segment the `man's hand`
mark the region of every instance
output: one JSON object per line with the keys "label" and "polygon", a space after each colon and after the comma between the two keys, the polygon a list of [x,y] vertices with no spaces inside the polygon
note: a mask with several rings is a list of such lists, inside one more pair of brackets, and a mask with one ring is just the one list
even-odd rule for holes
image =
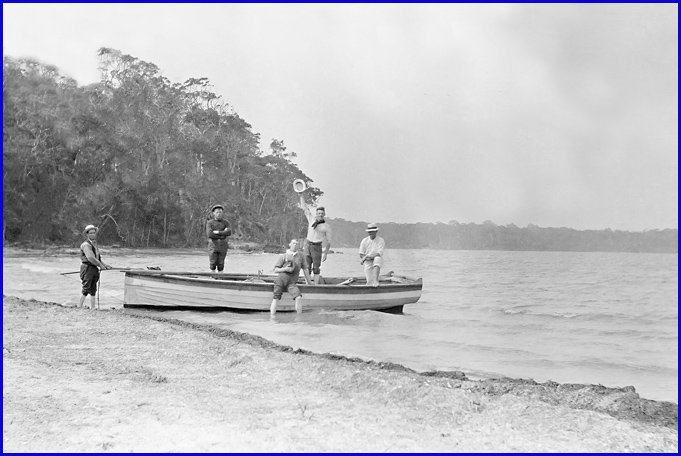
{"label": "man's hand", "polygon": [[323,252],[322,258],[322,262],[326,261],[327,257],[327,252]]}

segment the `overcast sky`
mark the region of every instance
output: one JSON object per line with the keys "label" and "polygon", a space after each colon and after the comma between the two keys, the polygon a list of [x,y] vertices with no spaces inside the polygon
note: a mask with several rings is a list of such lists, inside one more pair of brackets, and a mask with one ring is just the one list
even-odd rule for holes
{"label": "overcast sky", "polygon": [[406,5],[402,4],[245,4],[4,4],[3,9],[3,53],[14,58],[31,57],[54,66],[83,85],[98,81],[96,51],[106,46],[156,64],[173,83],[193,77],[208,77],[217,93],[261,135],[261,148],[266,151],[272,138],[283,140],[300,168],[325,192],[321,200],[330,216],[355,221],[398,222],[494,222],[501,225],[637,230],[678,227],[678,5],[593,4],[501,5],[455,4]]}

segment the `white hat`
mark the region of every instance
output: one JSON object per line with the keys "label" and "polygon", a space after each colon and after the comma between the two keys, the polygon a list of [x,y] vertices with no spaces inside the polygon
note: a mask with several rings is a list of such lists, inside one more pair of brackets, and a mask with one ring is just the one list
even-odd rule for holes
{"label": "white hat", "polygon": [[369,232],[374,232],[379,230],[379,229],[376,223],[368,223],[366,231]]}
{"label": "white hat", "polygon": [[83,231],[84,234],[87,234],[89,231],[94,229],[96,233],[98,230],[99,229],[95,226],[91,224],[89,225],[87,225]]}
{"label": "white hat", "polygon": [[295,192],[299,193],[303,192],[306,188],[306,186],[305,182],[301,179],[295,179],[293,182],[293,187]]}

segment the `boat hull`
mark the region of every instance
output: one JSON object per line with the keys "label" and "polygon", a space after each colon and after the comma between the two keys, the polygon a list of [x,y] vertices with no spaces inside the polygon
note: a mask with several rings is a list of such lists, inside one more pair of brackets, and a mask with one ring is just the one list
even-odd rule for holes
{"label": "boat hull", "polygon": [[[203,310],[228,309],[247,311],[269,311],[273,296],[273,284],[274,276],[251,277],[239,274],[221,275],[206,273],[160,273],[156,271],[128,271],[125,278],[124,307],[128,308],[191,309]],[[304,299],[302,303],[305,310],[313,309],[324,310],[370,310],[401,311],[403,305],[418,302],[422,288],[422,279],[404,279],[399,282],[394,282],[389,278],[381,282],[379,287],[365,286],[363,278],[355,278],[353,283],[348,285],[332,284],[314,285],[298,284]],[[277,306],[277,311],[295,311],[294,303],[289,293],[285,293]],[[335,279],[338,283],[344,279]]]}

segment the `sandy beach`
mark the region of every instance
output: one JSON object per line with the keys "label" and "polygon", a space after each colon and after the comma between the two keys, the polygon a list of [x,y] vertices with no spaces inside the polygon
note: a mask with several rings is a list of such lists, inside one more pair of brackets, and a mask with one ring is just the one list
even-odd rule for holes
{"label": "sandy beach", "polygon": [[152,316],[135,316],[120,310],[93,311],[3,296],[3,447],[5,452],[678,452],[678,406],[674,403],[645,400],[629,388],[614,389],[591,385],[565,385],[508,379],[472,381],[462,372],[419,373],[399,366],[294,350],[251,335]]}

